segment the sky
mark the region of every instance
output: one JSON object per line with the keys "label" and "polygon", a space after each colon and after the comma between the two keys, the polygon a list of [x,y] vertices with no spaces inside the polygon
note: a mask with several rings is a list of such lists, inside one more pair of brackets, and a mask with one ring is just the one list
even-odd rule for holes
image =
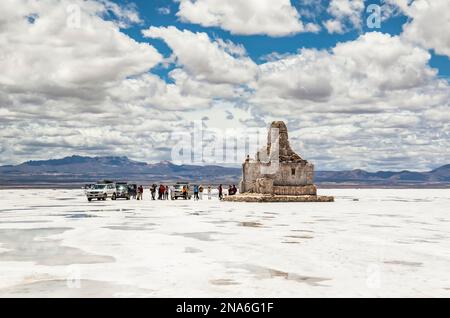
{"label": "sky", "polygon": [[[272,120],[284,120],[288,125],[291,147],[321,170],[355,169],[378,170],[428,170],[450,163],[450,34],[450,2],[446,0],[386,0],[374,1],[352,0],[228,0],[1,0],[0,6],[0,165],[17,164],[24,161],[64,157],[75,154],[94,156],[117,155],[147,162],[173,160],[173,150],[181,142],[176,137],[180,132],[191,133],[194,121],[202,120],[205,146],[212,144],[215,132],[222,136],[239,139],[253,129],[266,129]],[[244,159],[235,157],[236,166]]]}

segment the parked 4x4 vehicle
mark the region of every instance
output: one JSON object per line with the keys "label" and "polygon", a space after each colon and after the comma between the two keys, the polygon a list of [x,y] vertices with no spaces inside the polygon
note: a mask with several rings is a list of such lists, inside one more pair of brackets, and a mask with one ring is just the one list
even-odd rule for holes
{"label": "parked 4x4 vehicle", "polygon": [[92,187],[91,188],[86,190],[86,196],[89,202],[93,199],[102,200],[106,200],[107,198],[111,198],[112,200],[116,200],[116,185],[113,183],[98,183],[100,184],[96,184]]}
{"label": "parked 4x4 vehicle", "polygon": [[121,183],[116,183],[116,198],[123,198],[127,200],[130,200],[131,195],[130,192],[128,185],[126,182],[119,182]]}
{"label": "parked 4x4 vehicle", "polygon": [[187,198],[185,198],[191,200],[191,194],[189,190],[189,183],[185,183],[179,182],[173,186],[171,193],[171,198],[172,200],[180,198],[184,198],[182,190],[184,186],[185,187],[187,188]]}

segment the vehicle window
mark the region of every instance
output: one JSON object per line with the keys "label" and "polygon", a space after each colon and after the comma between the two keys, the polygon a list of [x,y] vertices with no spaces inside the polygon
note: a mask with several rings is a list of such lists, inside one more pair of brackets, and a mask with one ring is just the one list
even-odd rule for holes
{"label": "vehicle window", "polygon": [[106,185],[96,185],[92,188],[99,190],[105,189]]}

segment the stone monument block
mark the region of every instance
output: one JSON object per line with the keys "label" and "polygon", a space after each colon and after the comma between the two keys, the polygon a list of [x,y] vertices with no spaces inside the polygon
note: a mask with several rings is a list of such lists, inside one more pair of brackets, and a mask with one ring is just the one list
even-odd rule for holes
{"label": "stone monument block", "polygon": [[334,197],[317,196],[317,189],[314,183],[314,165],[305,160],[298,154],[293,151],[289,142],[287,125],[281,121],[274,121],[270,126],[267,141],[267,145],[256,154],[256,159],[251,159],[248,155],[242,166],[242,179],[240,183],[240,195],[230,196],[226,197],[225,201],[268,202],[330,202],[334,200]]}

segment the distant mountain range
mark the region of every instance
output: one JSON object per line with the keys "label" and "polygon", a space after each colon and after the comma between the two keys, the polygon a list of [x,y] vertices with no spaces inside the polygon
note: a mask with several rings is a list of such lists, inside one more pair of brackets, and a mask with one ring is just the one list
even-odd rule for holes
{"label": "distant mountain range", "polygon": [[[36,161],[29,161],[18,165],[0,166],[0,187],[30,187],[34,186],[71,187],[106,179],[125,181],[147,184],[154,182],[167,182],[184,181],[210,183],[237,184],[241,176],[241,169],[215,166],[176,165],[168,161],[152,164],[131,160],[126,157],[94,157],[73,156],[59,159]],[[354,186],[369,187],[450,187],[450,164],[431,171],[425,172],[399,171],[401,172],[383,171],[373,173],[362,170],[342,171],[316,171],[315,182],[322,187],[350,187]]]}
{"label": "distant mountain range", "polygon": [[363,170],[339,171],[318,171],[315,176],[315,180],[318,184],[327,185],[327,186],[337,184],[342,186],[349,185],[374,186],[382,186],[386,187],[391,186],[418,187],[450,187],[450,165],[446,165],[431,171],[423,172],[414,172],[406,170],[398,172],[390,171],[367,172]]}
{"label": "distant mountain range", "polygon": [[0,186],[44,186],[48,185],[55,186],[64,186],[77,185],[104,180],[127,181],[146,184],[154,182],[192,181],[218,183],[236,183],[239,179],[241,170],[236,168],[229,168],[217,166],[176,165],[166,161],[154,164],[135,161],[125,157],[87,157],[75,155],[67,158],[37,161],[29,161],[18,165],[0,166]]}

